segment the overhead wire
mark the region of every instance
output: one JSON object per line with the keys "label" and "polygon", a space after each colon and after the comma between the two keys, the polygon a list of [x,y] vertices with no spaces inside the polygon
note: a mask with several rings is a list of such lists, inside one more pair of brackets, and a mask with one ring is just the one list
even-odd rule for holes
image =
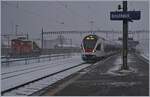
{"label": "overhead wire", "polygon": [[[62,6],[65,7],[67,10],[70,10],[70,13],[73,13],[74,14],[75,12],[76,16],[80,16],[81,20],[86,20],[84,21],[85,22],[85,21],[89,21],[89,19],[84,18],[85,16],[82,16],[82,15],[77,13],[76,11],[72,10],[71,8],[68,8],[68,6],[65,4],[59,2],[59,4],[61,4]],[[97,27],[97,28],[99,28]],[[83,18],[82,17],[83,17]]]}
{"label": "overhead wire", "polygon": [[[43,18],[43,16],[39,14],[32,11],[23,8],[25,8],[19,7],[17,8],[16,6],[13,5],[14,5],[7,2],[2,2],[5,3],[6,5],[11,6],[19,10],[22,10],[20,12],[22,12],[22,11],[30,15],[38,17],[37,19],[42,22],[44,20],[45,22],[48,22],[46,19],[41,19],[41,18]],[[59,25],[51,25],[51,24],[48,24],[49,26],[59,26]],[[47,7],[46,5],[45,7]],[[12,5],[13,5],[13,6]],[[20,5],[19,5],[20,6]],[[39,18],[40,18],[40,19]]]}
{"label": "overhead wire", "polygon": [[[14,4],[11,4],[5,1],[3,1],[2,3],[5,3],[6,5],[10,5],[13,6],[14,8],[17,8],[18,10],[24,11],[23,12],[27,13],[34,16],[33,16],[40,17],[40,18],[43,18],[43,16],[41,14],[36,13],[30,10],[24,9],[25,8],[19,7],[18,9]],[[82,18],[82,19],[79,20],[85,20],[84,23],[85,21],[89,21],[89,19],[84,18],[84,16],[81,15],[82,15],[76,12],[77,12],[70,8],[68,8],[68,5],[64,4],[62,2],[59,2],[60,5],[63,6],[65,9],[69,10],[70,13],[72,13],[72,16],[73,14],[76,14],[76,16],[80,16],[80,18]],[[38,5],[39,7],[48,7],[48,5],[45,6],[40,6]],[[60,24],[62,24],[61,21],[59,25],[53,25],[53,26],[60,26]],[[95,27],[99,29],[99,27],[98,26],[94,25]],[[46,19],[43,19],[43,20],[46,20],[46,22],[48,21]],[[51,24],[48,24],[48,25],[52,26]],[[39,20],[42,20],[42,19],[39,19]],[[56,21],[58,23],[57,20]],[[80,26],[81,24],[79,24]],[[64,22],[63,22],[64,25]],[[20,6],[20,5],[19,6]],[[91,10],[91,9],[90,9]],[[83,18],[82,18],[83,17]]]}

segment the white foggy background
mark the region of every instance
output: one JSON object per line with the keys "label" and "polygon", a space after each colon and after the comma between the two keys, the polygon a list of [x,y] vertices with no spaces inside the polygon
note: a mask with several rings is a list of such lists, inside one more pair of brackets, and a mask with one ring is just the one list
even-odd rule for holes
{"label": "white foggy background", "polygon": [[[120,4],[122,5],[122,1],[83,1],[51,1],[2,1],[1,4],[1,28],[2,34],[14,33],[15,35],[16,30],[15,26],[19,24],[17,33],[27,33],[27,31],[29,35],[29,39],[37,40],[41,40],[41,36],[42,26],[44,29],[44,31],[78,31],[99,30],[107,30],[122,31],[122,21],[111,21],[110,18],[110,11],[117,11],[117,7],[119,3]],[[129,23],[129,30],[149,30],[149,10],[148,1],[129,1],[128,4],[128,10],[132,10],[141,11],[141,19],[136,21],[132,22]],[[137,35],[130,35],[136,40],[140,40],[140,45],[136,48],[140,49],[147,57],[149,54],[149,37],[148,33],[141,33]],[[81,38],[80,34],[64,34],[65,38],[72,39],[73,44],[80,46],[81,42]],[[118,39],[118,36],[122,37],[122,34],[109,34],[106,38],[106,34],[102,33],[99,35],[110,40]],[[45,35],[44,38],[48,40],[50,40],[54,39],[58,36],[56,35]],[[92,21],[95,23],[90,23],[90,21]],[[40,46],[40,41],[39,44]]]}

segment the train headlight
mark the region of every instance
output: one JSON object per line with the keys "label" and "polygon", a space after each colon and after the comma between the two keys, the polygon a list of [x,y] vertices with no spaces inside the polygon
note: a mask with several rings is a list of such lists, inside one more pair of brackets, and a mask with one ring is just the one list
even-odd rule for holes
{"label": "train headlight", "polygon": [[88,37],[85,39],[89,40],[91,38]]}
{"label": "train headlight", "polygon": [[95,51],[96,50],[91,51],[94,53]]}
{"label": "train headlight", "polygon": [[92,38],[89,39],[94,40],[93,36]]}

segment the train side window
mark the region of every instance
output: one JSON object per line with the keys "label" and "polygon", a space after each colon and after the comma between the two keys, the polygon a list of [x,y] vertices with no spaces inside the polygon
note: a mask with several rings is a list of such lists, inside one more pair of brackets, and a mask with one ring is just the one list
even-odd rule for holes
{"label": "train side window", "polygon": [[97,48],[95,49],[97,50],[101,50],[101,44],[98,44]]}

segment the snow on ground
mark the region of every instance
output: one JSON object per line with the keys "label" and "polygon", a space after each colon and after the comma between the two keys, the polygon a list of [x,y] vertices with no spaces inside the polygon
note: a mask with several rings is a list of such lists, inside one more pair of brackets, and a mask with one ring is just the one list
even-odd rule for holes
{"label": "snow on ground", "polygon": [[[16,86],[21,85],[23,83],[29,82],[29,81],[37,79],[50,74],[57,72],[61,70],[63,70],[67,68],[75,66],[83,62],[80,57],[81,56],[78,55],[74,56],[71,58],[64,59],[52,61],[40,63],[30,64],[26,65],[16,66],[9,68],[2,68],[2,73],[10,72],[22,69],[33,68],[35,66],[40,66],[40,65],[44,67],[45,64],[46,66],[46,64],[50,66],[48,67],[43,68],[45,69],[35,70],[34,72],[30,72],[26,73],[16,76],[8,78],[1,80],[2,89],[1,89],[2,91],[10,88]],[[4,79],[3,75],[2,76]]]}
{"label": "snow on ground", "polygon": [[87,67],[91,65],[89,64],[83,64],[85,65],[81,65],[76,67],[62,72],[55,75],[49,77],[45,79],[43,79],[39,81],[34,83],[30,83],[30,85],[27,85],[23,87],[17,89],[17,90],[9,92],[4,94],[3,96],[10,96],[14,95],[12,96],[25,95],[30,95],[34,93],[35,92],[37,92],[42,89],[43,90],[48,87],[48,86],[53,84],[54,83],[55,83],[60,80],[65,78],[70,75],[79,71],[82,69],[86,68]]}
{"label": "snow on ground", "polygon": [[[119,56],[115,61],[114,63],[116,64],[120,64],[119,65],[123,63],[123,61],[122,56]],[[128,59],[128,63],[133,62],[135,62],[131,59],[133,58],[129,58],[131,55],[132,54],[128,54]]]}
{"label": "snow on ground", "polygon": [[[107,71],[108,74],[119,75],[117,76],[121,75],[120,76],[126,75],[132,72],[136,73],[137,71],[137,69],[135,68],[130,67],[129,70],[121,70],[121,65],[123,61],[122,58],[122,56],[118,56],[114,61],[114,63],[115,65]],[[132,58],[134,58],[130,53],[128,56],[128,63],[135,62]],[[130,58],[129,59],[129,57],[130,57]]]}

